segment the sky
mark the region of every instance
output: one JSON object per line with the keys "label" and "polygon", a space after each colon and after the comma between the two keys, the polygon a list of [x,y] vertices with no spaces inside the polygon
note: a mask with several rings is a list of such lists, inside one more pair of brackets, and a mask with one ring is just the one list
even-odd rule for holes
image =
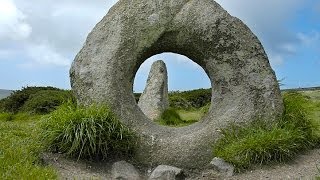
{"label": "sky", "polygon": [[[0,0],[0,89],[8,89],[15,90],[27,86],[52,86],[70,90],[69,71],[72,61],[81,48],[88,34],[103,17],[118,0]],[[272,67],[275,71],[278,79],[284,84],[281,88],[290,88],[320,86],[320,0],[233,0],[217,0],[216,1],[232,15],[242,20],[258,36],[264,47]],[[208,78],[203,69],[185,56],[171,53],[166,53],[152,56],[142,64],[135,78],[134,91],[139,92],[143,91],[152,62],[160,59],[165,61],[168,69],[169,83],[169,90],[187,90],[199,88],[207,88],[211,86]]]}

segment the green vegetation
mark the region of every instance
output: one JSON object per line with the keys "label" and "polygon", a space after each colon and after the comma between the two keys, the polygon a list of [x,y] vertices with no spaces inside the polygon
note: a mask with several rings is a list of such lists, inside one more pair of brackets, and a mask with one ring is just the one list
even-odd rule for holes
{"label": "green vegetation", "polygon": [[[238,171],[248,168],[253,164],[265,164],[271,162],[281,162],[289,160],[302,151],[316,146],[319,142],[320,137],[319,134],[320,129],[318,125],[320,119],[311,119],[313,112],[307,108],[313,103],[300,93],[292,92],[290,93],[285,93],[284,96],[285,111],[281,119],[271,124],[261,120],[256,121],[246,126],[242,127],[236,125],[232,125],[222,131],[222,138],[214,145],[213,154],[218,157],[222,158],[228,162],[232,163],[236,167]],[[320,108],[316,109],[319,113]]]}
{"label": "green vegetation", "polygon": [[36,140],[38,135],[37,126],[34,124],[39,120],[40,116],[27,116],[18,114],[14,115],[10,114],[10,122],[7,118],[8,114],[0,114],[0,179],[6,180],[7,179],[56,179],[57,177],[55,171],[51,168],[42,166],[38,156],[43,149],[42,147],[42,143]]}
{"label": "green vegetation", "polygon": [[[76,158],[99,159],[121,156],[127,156],[133,153],[136,140],[135,135],[118,121],[108,107],[102,106],[78,107],[74,102],[71,92],[50,87],[28,87],[15,92],[10,96],[0,101],[0,179],[53,179],[57,178],[55,171],[50,167],[42,166],[39,156],[43,151],[48,150],[55,152],[61,152]],[[314,147],[320,143],[320,91],[307,91],[299,93],[291,92],[283,94],[285,103],[285,111],[282,118],[272,124],[259,120],[245,126],[231,125],[226,129],[222,130],[223,137],[216,143],[213,149],[214,155],[222,158],[236,166],[239,171],[249,168],[254,164],[265,164],[271,162],[281,162],[292,159],[295,155],[304,150]],[[171,106],[157,121],[161,124],[176,127],[185,126],[198,121],[203,115],[207,113],[210,107],[211,89],[202,89],[186,92],[174,92],[169,94]],[[134,94],[138,100],[139,94]]]}
{"label": "green vegetation", "polygon": [[3,121],[12,121],[14,119],[14,115],[11,113],[0,113],[0,120]]}
{"label": "green vegetation", "polygon": [[95,159],[106,158],[110,156],[127,156],[131,154],[134,148],[136,140],[134,133],[120,123],[118,120],[108,107],[102,106],[79,107],[71,103],[66,103],[62,105],[55,111],[44,117],[41,124],[43,141],[50,150],[52,151],[65,153],[73,157]]}
{"label": "green vegetation", "polygon": [[157,120],[158,123],[162,125],[175,126],[180,125],[185,123],[186,122],[182,120],[180,116],[175,109],[170,108],[166,110],[162,113],[161,118]]}
{"label": "green vegetation", "polygon": [[170,109],[165,110],[161,116],[156,122],[161,125],[168,126],[176,127],[187,126],[196,122],[203,116],[203,113],[199,110],[193,110],[189,111],[183,110],[177,110],[173,108],[168,108]]}
{"label": "green vegetation", "polygon": [[194,90],[181,92],[178,91],[169,93],[169,103],[172,108],[179,109],[189,110],[194,109],[198,109],[210,103],[211,99],[211,89],[196,89],[198,90]]}
{"label": "green vegetation", "polygon": [[63,103],[68,100],[72,100],[72,96],[70,91],[56,90],[41,90],[34,94],[30,95],[29,99],[25,102],[21,109],[22,111],[27,112],[38,114],[45,114],[49,113],[53,111],[59,106]]}
{"label": "green vegetation", "polygon": [[42,114],[47,113],[53,111],[56,107],[60,105],[65,101],[70,99],[70,100],[74,99],[70,91],[62,90],[52,87],[26,87],[21,90],[15,91],[8,97],[4,99],[0,100],[0,111],[11,113],[17,113],[22,111],[32,113],[38,113]]}
{"label": "green vegetation", "polygon": [[[198,109],[211,103],[211,89],[195,89],[197,90],[184,91],[180,92],[180,91],[169,92],[169,103],[172,108],[180,110],[193,110]],[[141,93],[134,93],[134,96],[137,103],[141,95]]]}

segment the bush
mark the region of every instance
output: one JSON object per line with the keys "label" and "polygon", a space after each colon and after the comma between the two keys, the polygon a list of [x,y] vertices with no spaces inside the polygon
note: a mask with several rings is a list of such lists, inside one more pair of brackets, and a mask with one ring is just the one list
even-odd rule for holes
{"label": "bush", "polygon": [[100,158],[104,159],[111,155],[114,156],[128,156],[133,150],[136,141],[134,133],[129,130],[128,128],[121,124],[108,107],[102,106],[78,107],[71,103],[66,103],[61,106],[55,111],[45,117],[41,124],[43,141],[46,142],[48,148],[53,151],[65,153],[72,157],[95,159]]}
{"label": "bush", "polygon": [[8,112],[15,113],[19,112],[22,107],[27,100],[28,100],[31,95],[36,93],[42,90],[59,90],[58,88],[50,87],[24,87],[26,88],[22,88],[22,90],[15,91],[8,97],[2,100],[2,110]]}
{"label": "bush", "polygon": [[182,109],[199,108],[204,106],[211,102],[211,89],[199,89],[195,90],[180,92],[179,91],[175,92],[169,93],[169,100],[170,106],[178,109]]}
{"label": "bush", "polygon": [[21,109],[22,111],[39,114],[46,114],[51,112],[54,110],[64,102],[68,101],[72,101],[73,97],[70,91],[56,90],[42,90],[32,95],[30,95],[30,96]]}
{"label": "bush", "polygon": [[180,116],[176,111],[176,110],[172,108],[168,108],[170,109],[165,110],[162,114],[160,118],[160,119],[156,120],[160,123],[159,124],[163,125],[167,125],[176,126],[184,123],[186,122],[182,120]]}
{"label": "bush", "polygon": [[222,158],[228,162],[232,163],[236,167],[238,171],[248,168],[252,164],[260,163],[261,164],[265,164],[272,161],[281,162],[292,159],[295,155],[301,151],[315,146],[319,137],[313,136],[314,127],[312,121],[307,117],[308,111],[303,107],[308,101],[305,97],[298,93],[288,93],[284,95],[285,110],[281,119],[271,124],[261,120],[256,121],[246,126],[242,127],[238,125],[231,125],[222,131],[222,138],[213,146],[213,154],[218,157]]}

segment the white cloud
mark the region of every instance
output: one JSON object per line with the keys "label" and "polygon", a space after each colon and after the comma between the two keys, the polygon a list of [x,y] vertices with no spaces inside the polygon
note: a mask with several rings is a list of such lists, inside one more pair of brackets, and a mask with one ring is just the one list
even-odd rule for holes
{"label": "white cloud", "polygon": [[25,21],[26,17],[24,13],[17,8],[15,4],[12,0],[0,0],[0,40],[4,41],[5,40],[20,40],[28,38],[32,31],[32,29],[30,25]]}
{"label": "white cloud", "polygon": [[301,41],[303,44],[307,45],[311,45],[320,41],[320,32],[316,31],[313,31],[309,33],[298,33],[297,36]]}
{"label": "white cloud", "polygon": [[280,54],[276,54],[274,55],[270,55],[269,59],[270,61],[270,63],[272,67],[276,67],[280,66],[284,63],[284,59],[283,56],[279,55]]}
{"label": "white cloud", "polygon": [[22,66],[26,67],[30,67],[29,68],[33,67],[42,66],[49,66],[51,65],[65,67],[69,67],[71,64],[71,60],[65,57],[57,52],[46,44],[42,44],[38,45],[29,45],[26,51],[31,60],[32,61],[27,62]]}

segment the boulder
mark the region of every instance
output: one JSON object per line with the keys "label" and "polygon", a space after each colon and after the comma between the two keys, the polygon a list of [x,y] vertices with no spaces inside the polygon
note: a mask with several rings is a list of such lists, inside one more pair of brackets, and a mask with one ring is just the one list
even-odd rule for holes
{"label": "boulder", "polygon": [[210,162],[210,165],[221,173],[226,176],[233,176],[234,172],[234,166],[232,164],[225,162],[223,159],[216,157]]}
{"label": "boulder", "polygon": [[[71,86],[79,104],[83,105],[98,104],[108,104],[119,118],[120,121],[136,133],[140,140],[135,151],[135,159],[146,165],[167,164],[183,168],[200,168],[206,166],[212,159],[212,146],[221,135],[219,129],[224,129],[231,123],[244,124],[249,123],[258,119],[270,122],[278,118],[283,113],[283,104],[278,83],[275,74],[270,65],[266,54],[259,40],[245,24],[237,18],[232,16],[213,0],[141,0],[137,1],[119,0],[109,11],[107,15],[99,22],[88,36],[83,47],[76,57],[70,70]],[[135,74],[140,66],[148,57],[164,52],[172,52],[184,55],[201,66],[207,74],[212,83],[212,102],[211,109],[202,121],[189,126],[176,128],[160,126],[148,119],[139,108],[132,93]]]}
{"label": "boulder", "polygon": [[151,174],[148,180],[174,180],[183,179],[184,176],[183,173],[182,169],[180,169],[176,167],[164,165],[160,165],[156,167]]}
{"label": "boulder", "polygon": [[152,64],[144,91],[140,97],[138,104],[138,105],[142,111],[146,116],[152,120],[157,120],[161,115],[168,107],[169,106],[168,93],[168,82],[167,69],[165,63],[161,60],[157,60],[159,61],[156,61]]}
{"label": "boulder", "polygon": [[130,164],[125,161],[118,161],[120,162],[115,162],[112,166],[111,174],[112,178],[112,179],[123,180],[139,180],[141,179],[139,173],[135,168],[134,166]]}

